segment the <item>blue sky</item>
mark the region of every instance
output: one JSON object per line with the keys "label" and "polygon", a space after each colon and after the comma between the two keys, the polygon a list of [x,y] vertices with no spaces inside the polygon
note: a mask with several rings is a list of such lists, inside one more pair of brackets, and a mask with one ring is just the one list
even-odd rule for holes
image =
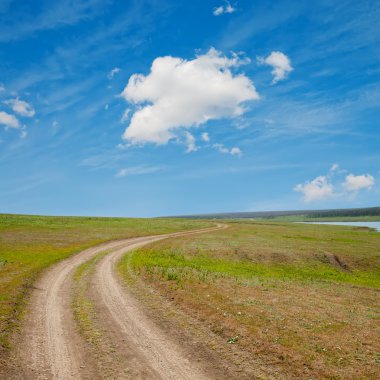
{"label": "blue sky", "polygon": [[106,1],[22,1],[2,0],[0,4],[0,212],[19,213],[80,215],[152,216],[217,212],[379,206],[380,193],[380,3],[376,1],[253,1]]}

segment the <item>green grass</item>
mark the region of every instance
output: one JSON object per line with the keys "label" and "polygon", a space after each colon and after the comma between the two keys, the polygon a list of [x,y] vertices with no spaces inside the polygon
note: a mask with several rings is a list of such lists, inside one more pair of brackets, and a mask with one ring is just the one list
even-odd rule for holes
{"label": "green grass", "polygon": [[178,219],[143,219],[121,218],[73,217],[55,217],[20,215],[0,214],[0,350],[9,347],[9,334],[17,325],[25,306],[25,298],[38,275],[47,267],[67,257],[88,247],[108,240],[158,234],[162,234],[210,226],[210,222]]}
{"label": "green grass", "polygon": [[97,263],[109,252],[102,252],[86,262],[80,265],[76,270],[73,277],[74,282],[73,291],[73,297],[72,306],[76,322],[80,332],[85,338],[94,348],[99,349],[102,341],[102,334],[95,324],[95,313],[94,306],[88,297],[87,294],[90,283],[88,280],[93,274]]}
{"label": "green grass", "polygon": [[[137,271],[143,268],[149,271],[156,269],[179,271],[189,270],[203,273],[244,278],[260,278],[281,280],[310,281],[326,281],[339,282],[376,288],[380,288],[380,233],[369,230],[363,230],[347,227],[268,222],[250,222],[233,222],[228,230],[171,240],[170,242],[157,243],[150,248],[142,248],[133,255],[132,264]],[[332,265],[331,260],[336,255],[348,269],[347,271],[337,265]]]}
{"label": "green grass", "polygon": [[134,270],[139,272],[143,269],[148,272],[156,271],[160,272],[163,278],[179,282],[185,279],[196,278],[206,279],[212,280],[219,277],[232,277],[236,279],[261,280],[267,280],[269,279],[287,281],[291,280],[298,281],[326,281],[339,282],[365,286],[376,288],[380,288],[380,271],[358,271],[347,273],[341,271],[328,264],[323,263],[307,266],[306,263],[302,264],[274,264],[252,263],[245,261],[233,261],[228,258],[222,259],[213,258],[205,255],[199,256],[191,256],[187,257],[180,253],[170,250],[146,250],[142,249],[133,255],[132,260],[132,266]]}
{"label": "green grass", "polygon": [[[207,333],[196,332],[195,336],[202,334],[204,340],[213,345],[228,366],[234,359],[244,364],[239,367],[243,372],[251,365],[261,364],[261,368],[275,369],[291,378],[378,379],[378,370],[375,364],[379,339],[378,322],[380,278],[380,233],[369,229],[359,229],[354,227],[302,224],[268,221],[239,220],[226,222],[231,226],[227,229],[203,234],[163,240],[143,247],[124,257],[118,264],[120,273],[128,280],[131,268],[146,284],[167,300],[173,307],[192,319],[188,324],[195,327],[200,323]],[[231,337],[239,336],[233,352],[227,347]]]}

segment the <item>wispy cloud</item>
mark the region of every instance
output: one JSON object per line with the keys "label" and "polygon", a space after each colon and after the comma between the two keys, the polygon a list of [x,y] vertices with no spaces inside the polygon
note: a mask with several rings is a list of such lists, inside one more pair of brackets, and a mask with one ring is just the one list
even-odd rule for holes
{"label": "wispy cloud", "polygon": [[[0,41],[10,41],[29,38],[38,32],[46,30],[51,30],[74,25],[81,21],[90,19],[94,17],[107,5],[107,1],[99,0],[76,1],[66,0],[62,0],[58,2],[46,2],[46,6],[37,13],[27,7],[23,7],[14,12],[8,11],[6,17],[3,18],[3,27],[0,36]],[[4,24],[8,25],[8,28],[4,28]],[[16,25],[14,20],[18,20]]]}
{"label": "wispy cloud", "polygon": [[[45,115],[54,114],[57,112],[61,112],[70,108],[84,101],[87,103],[87,94],[93,90],[99,82],[99,78],[94,77],[90,77],[80,81],[68,81],[62,85],[59,81],[51,83],[50,90],[45,95],[41,102],[41,110]],[[94,105],[95,101],[89,104]]]}
{"label": "wispy cloud", "polygon": [[118,167],[120,161],[126,158],[125,152],[116,152],[112,149],[104,149],[106,150],[91,154],[84,158],[80,161],[80,165],[91,168],[94,170],[103,169],[114,169]]}
{"label": "wispy cloud", "polygon": [[149,166],[139,165],[141,166],[136,166],[124,168],[121,169],[117,172],[116,177],[122,177],[140,175],[149,174],[157,172],[161,170],[162,170],[162,168],[153,166]]}
{"label": "wispy cloud", "polygon": [[109,71],[108,75],[107,73],[107,78],[111,80],[113,77],[119,73],[121,69],[118,67],[116,67]]}
{"label": "wispy cloud", "polygon": [[210,140],[209,134],[207,132],[203,132],[201,135],[201,137],[202,141],[207,142],[211,141]]}
{"label": "wispy cloud", "polygon": [[17,194],[26,193],[35,188],[39,187],[43,188],[45,186],[50,182],[54,182],[59,176],[59,173],[55,173],[51,172],[47,173],[45,172],[43,173],[33,174],[22,176],[16,176],[5,183],[3,182],[0,183],[0,196],[12,195]]}
{"label": "wispy cloud", "polygon": [[185,134],[185,142],[187,147],[186,149],[186,153],[189,153],[194,152],[198,150],[198,148],[196,144],[196,140],[194,136],[190,133],[186,131]]}
{"label": "wispy cloud", "polygon": [[230,2],[228,1],[224,1],[224,4],[217,7],[213,9],[213,15],[215,16],[219,16],[223,14],[230,14],[235,12],[236,10],[236,8],[232,6]]}
{"label": "wispy cloud", "polygon": [[[102,62],[103,57],[115,56],[119,52],[124,51],[129,48],[135,48],[145,41],[146,36],[154,30],[154,16],[160,13],[159,9],[153,12],[146,9],[145,2],[141,1],[133,1],[128,8],[128,12],[122,12],[103,28],[91,28],[88,33],[83,33],[72,40],[64,41],[59,45],[37,65],[32,65],[18,76],[10,79],[9,89],[19,93],[45,83],[50,85],[45,87],[51,89],[51,84],[59,84],[60,88],[56,88],[48,94],[53,96],[57,92],[65,91],[65,87],[75,87],[78,82],[78,66],[82,70],[91,67],[94,62]],[[100,8],[94,8],[93,12],[101,10],[108,3],[98,0],[87,1],[88,6],[99,3]],[[91,79],[94,87],[102,79],[97,76],[92,75],[86,77]],[[74,104],[69,99],[67,103]],[[50,12],[55,8],[50,7]],[[79,80],[82,84],[84,80]]]}
{"label": "wispy cloud", "polygon": [[234,49],[238,46],[242,46],[245,42],[253,37],[261,34],[270,35],[270,32],[280,27],[301,14],[307,7],[300,2],[295,3],[291,1],[283,1],[272,4],[270,12],[268,16],[268,7],[264,5],[266,3],[258,4],[251,2],[252,5],[250,9],[246,9],[231,20],[229,24],[224,28],[218,45],[226,49]]}
{"label": "wispy cloud", "polygon": [[4,104],[6,104],[10,106],[14,112],[15,112],[25,117],[32,117],[35,115],[35,111],[32,105],[31,106],[28,102],[18,99],[20,98],[16,98],[14,99],[10,99],[6,101],[4,101]]}
{"label": "wispy cloud", "polygon": [[124,123],[128,121],[130,117],[131,110],[132,109],[128,108],[123,112],[123,114],[121,118],[121,122]]}
{"label": "wispy cloud", "polygon": [[7,128],[19,128],[20,124],[17,118],[13,115],[9,114],[6,112],[0,111],[0,124],[4,125]]}
{"label": "wispy cloud", "polygon": [[217,143],[215,144],[213,144],[212,147],[221,153],[225,154],[229,154],[234,156],[238,156],[238,157],[242,156],[242,152],[240,148],[236,147],[228,148],[223,145],[224,144]]}

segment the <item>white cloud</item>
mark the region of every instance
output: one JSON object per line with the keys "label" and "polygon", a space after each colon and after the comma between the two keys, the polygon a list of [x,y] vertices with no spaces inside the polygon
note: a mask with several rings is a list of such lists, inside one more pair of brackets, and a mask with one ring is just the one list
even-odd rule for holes
{"label": "white cloud", "polygon": [[52,123],[52,129],[55,134],[60,128],[60,126],[58,122],[58,121],[54,120]]}
{"label": "white cloud", "polygon": [[[333,197],[345,197],[351,200],[361,189],[370,189],[375,185],[375,180],[373,176],[369,174],[358,175],[350,174],[343,177],[341,176],[348,171],[340,168],[338,164],[333,164],[330,168],[328,174],[325,176],[318,176],[313,180],[295,186],[294,190],[303,194],[303,199],[305,202],[309,202],[327,199]],[[344,182],[341,181],[344,178]],[[336,192],[335,189],[339,189]]]}
{"label": "white cloud", "polygon": [[181,128],[186,129],[203,124],[210,120],[238,117],[245,112],[244,103],[251,100],[258,100],[259,96],[251,80],[243,74],[232,73],[230,69],[247,63],[247,59],[241,59],[235,54],[229,58],[212,48],[206,54],[200,55],[192,60],[186,60],[170,56],[156,58],[152,64],[150,73],[146,76],[139,74],[133,74],[121,95],[129,102],[143,105],[135,111],[128,126],[123,135],[123,139],[135,144],[151,143],[164,144],[170,140],[178,137]]}
{"label": "white cloud", "polygon": [[20,134],[20,138],[23,139],[24,139],[28,136],[28,132],[26,130],[22,130]]}
{"label": "white cloud", "polygon": [[214,8],[213,13],[214,16],[219,16],[223,14],[230,14],[235,12],[237,10],[227,1],[225,1],[225,5],[222,5],[218,7]]}
{"label": "white cloud", "polygon": [[131,167],[120,169],[119,171],[116,175],[116,177],[122,177],[136,175],[140,175],[152,173],[156,172],[162,169],[158,168],[160,167],[141,166],[133,166],[135,167]]}
{"label": "white cloud", "polygon": [[202,141],[207,142],[211,141],[210,140],[209,134],[206,132],[205,132],[201,134],[201,137]]}
{"label": "white cloud", "polygon": [[1,82],[0,85],[0,92],[4,92],[5,90],[5,88],[3,84]]}
{"label": "white cloud", "polygon": [[0,111],[0,124],[5,125],[6,128],[19,128],[19,122],[17,118],[15,116],[2,111]]}
{"label": "white cloud", "polygon": [[10,99],[6,101],[4,101],[4,103],[10,106],[14,112],[26,117],[32,117],[35,115],[35,111],[33,107],[28,103],[19,99],[20,98],[16,98],[14,99]]}
{"label": "white cloud", "polygon": [[346,190],[349,191],[354,192],[358,191],[362,189],[370,189],[375,184],[375,180],[374,177],[368,174],[360,175],[354,176],[356,175],[350,174],[346,176],[345,181],[343,185]]}
{"label": "white cloud", "polygon": [[104,109],[107,110],[109,109],[109,104],[105,104]]}
{"label": "white cloud", "polygon": [[131,110],[130,108],[129,108],[125,110],[121,118],[121,122],[124,123],[129,119],[129,117]]}
{"label": "white cloud", "polygon": [[242,150],[241,152],[240,148],[236,147],[232,147],[234,148],[231,148],[230,153],[231,155],[235,155],[240,156],[242,155]]}
{"label": "white cloud", "polygon": [[293,70],[290,59],[283,53],[278,51],[273,51],[270,55],[265,58],[261,57],[258,57],[258,62],[261,64],[265,64],[273,67],[272,73],[274,77],[273,78],[272,83],[274,84],[281,80],[285,79],[288,73],[289,73]]}
{"label": "white cloud", "polygon": [[239,156],[239,157],[242,156],[242,152],[239,147],[234,147],[230,149],[229,149],[222,144],[218,143],[212,145],[213,148],[224,154],[227,154]]}
{"label": "white cloud", "polygon": [[186,143],[187,147],[186,152],[189,153],[193,152],[198,150],[198,147],[196,145],[196,140],[194,136],[190,133],[186,131],[185,134]]}
{"label": "white cloud", "polygon": [[328,176],[318,176],[313,180],[304,184],[297,184],[294,190],[303,194],[303,199],[305,202],[309,202],[327,199],[334,195],[334,189],[333,185],[329,181]]}
{"label": "white cloud", "polygon": [[120,144],[117,144],[116,148],[122,150],[124,150],[130,147],[132,145],[128,143],[126,144],[118,143]]}
{"label": "white cloud", "polygon": [[111,79],[121,71],[121,69],[117,67],[113,68],[107,75],[107,78],[110,79]]}
{"label": "white cloud", "polygon": [[213,13],[214,16],[218,16],[223,14],[224,12],[224,6],[221,6],[214,8]]}

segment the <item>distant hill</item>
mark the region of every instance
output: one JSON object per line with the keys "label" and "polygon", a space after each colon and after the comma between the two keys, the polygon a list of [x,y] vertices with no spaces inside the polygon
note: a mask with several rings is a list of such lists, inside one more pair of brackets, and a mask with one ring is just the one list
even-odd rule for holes
{"label": "distant hill", "polygon": [[179,218],[220,219],[233,219],[256,218],[265,218],[267,219],[283,217],[302,216],[305,218],[324,218],[369,217],[380,217],[380,207],[372,207],[370,208],[335,209],[315,210],[300,210],[278,211],[243,212],[218,213],[210,214],[180,215],[182,216],[175,216]]}

